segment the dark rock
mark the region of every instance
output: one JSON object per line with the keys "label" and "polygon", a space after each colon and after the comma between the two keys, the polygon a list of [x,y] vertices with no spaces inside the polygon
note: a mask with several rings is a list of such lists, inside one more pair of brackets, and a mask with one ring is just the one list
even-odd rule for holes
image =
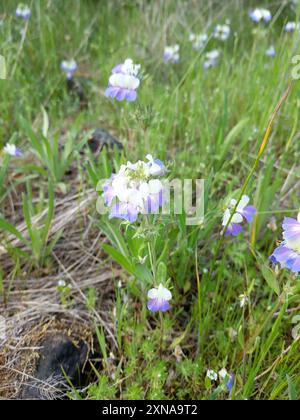
{"label": "dark rock", "polygon": [[107,131],[105,129],[97,128],[93,133],[91,139],[88,140],[88,145],[90,149],[93,153],[98,153],[104,148],[102,147],[106,147],[113,150],[115,146],[118,150],[123,150],[123,146],[122,143],[113,136]]}
{"label": "dark rock", "polygon": [[75,345],[68,337],[62,334],[47,337],[41,344],[41,348],[39,351],[39,357],[35,373],[32,375],[34,379],[32,379],[23,386],[22,399],[36,399],[40,400],[60,398],[63,396],[63,392],[67,389],[68,385],[66,375],[74,386],[78,386],[80,382],[80,376],[88,354],[88,348],[86,342],[80,341]]}

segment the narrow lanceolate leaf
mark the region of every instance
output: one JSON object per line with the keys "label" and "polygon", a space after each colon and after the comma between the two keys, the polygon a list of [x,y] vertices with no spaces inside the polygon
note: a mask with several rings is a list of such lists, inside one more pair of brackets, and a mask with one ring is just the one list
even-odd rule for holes
{"label": "narrow lanceolate leaf", "polygon": [[280,289],[278,281],[276,276],[274,272],[268,267],[264,265],[260,267],[264,278],[268,284],[271,289],[279,296],[280,294]]}
{"label": "narrow lanceolate leaf", "polygon": [[7,75],[6,66],[6,62],[5,58],[1,55],[0,56],[0,79],[5,80]]}
{"label": "narrow lanceolate leaf", "polygon": [[290,376],[288,374],[287,376],[288,388],[289,400],[298,400],[298,397],[296,389],[294,384]]}

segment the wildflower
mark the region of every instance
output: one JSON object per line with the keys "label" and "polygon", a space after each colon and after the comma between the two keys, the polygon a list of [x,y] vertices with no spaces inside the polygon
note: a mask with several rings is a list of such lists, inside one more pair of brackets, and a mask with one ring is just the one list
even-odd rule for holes
{"label": "wildflower", "polygon": [[285,217],[282,225],[283,229],[283,235],[284,241],[275,249],[273,253],[270,257],[270,261],[275,264],[280,263],[282,268],[287,268],[293,272],[296,273],[300,272],[300,214],[299,212],[297,219]]}
{"label": "wildflower", "polygon": [[78,67],[76,61],[73,59],[68,61],[66,60],[62,61],[60,67],[63,72],[66,73],[67,79],[70,80],[71,80]]}
{"label": "wildflower", "polygon": [[220,53],[219,51],[215,49],[205,54],[205,60],[203,66],[204,69],[206,70],[212,67],[215,67],[218,63],[220,55]]}
{"label": "wildflower", "polygon": [[275,57],[276,55],[276,50],[274,46],[270,46],[266,51],[266,56],[271,57]]}
{"label": "wildflower", "polygon": [[139,65],[135,65],[131,59],[126,59],[124,63],[120,64],[113,68],[112,73],[109,79],[109,87],[106,89],[105,94],[108,97],[115,98],[119,101],[123,101],[125,99],[130,102],[135,101],[137,97],[137,93],[136,91],[140,84],[140,79],[137,77],[139,73],[141,66]]}
{"label": "wildflower", "polygon": [[210,378],[210,380],[215,382],[216,380],[217,382],[218,377],[218,375],[215,371],[210,369],[210,370],[207,371],[207,375],[206,375],[209,380]]}
{"label": "wildflower", "polygon": [[226,384],[226,387],[229,392],[231,391],[234,385],[235,378],[235,374],[230,374],[229,378]]}
{"label": "wildflower", "polygon": [[177,44],[173,46],[166,46],[164,52],[164,61],[166,62],[170,62],[174,64],[178,63],[180,59],[180,55],[179,50],[180,52],[180,46]]}
{"label": "wildflower", "polygon": [[289,33],[293,32],[297,30],[299,31],[300,29],[300,24],[295,22],[287,22],[287,23],[284,28],[285,32]]}
{"label": "wildflower", "polygon": [[230,235],[237,236],[243,229],[241,225],[245,218],[248,223],[251,223],[256,212],[255,206],[248,205],[250,199],[247,195],[243,195],[235,211],[235,212],[231,218],[231,210],[235,208],[237,201],[234,199],[231,200],[228,208],[224,211],[222,226],[226,227],[230,219],[230,217],[231,221],[227,228],[226,232],[226,236]]}
{"label": "wildflower", "polygon": [[22,153],[20,149],[18,148],[13,144],[11,144],[7,143],[3,149],[3,152],[8,155],[15,157],[21,157],[22,155]]}
{"label": "wildflower", "polygon": [[272,15],[270,11],[266,9],[262,8],[257,8],[251,11],[250,10],[249,16],[252,21],[258,23],[262,21],[262,20],[266,23],[270,22],[271,18],[272,20]]}
{"label": "wildflower", "polygon": [[220,380],[223,380],[228,377],[228,373],[226,369],[224,368],[222,369],[218,372],[218,374],[220,378]]}
{"label": "wildflower", "polygon": [[134,164],[128,161],[126,165],[122,165],[118,173],[113,175],[105,184],[103,190],[103,195],[105,203],[110,207],[110,213],[109,218],[120,218],[134,223],[140,213],[144,214],[155,213],[163,204],[163,194],[164,188],[162,182],[156,178],[164,174],[165,168],[162,162],[158,159],[154,159],[151,155],[147,155],[147,162],[139,161]]}
{"label": "wildflower", "polygon": [[58,282],[58,286],[59,288],[63,288],[66,287],[66,283],[65,280],[59,280]]}
{"label": "wildflower", "polygon": [[159,311],[163,312],[167,311],[170,307],[170,303],[169,302],[172,298],[172,293],[161,284],[156,288],[151,289],[148,293],[148,298],[149,300],[147,306],[149,310],[153,312],[157,312]]}
{"label": "wildflower", "polygon": [[203,49],[208,39],[208,35],[204,33],[205,34],[202,34],[196,35],[192,33],[189,37],[189,40],[192,44],[192,46],[195,51],[199,51]]}
{"label": "wildflower", "polygon": [[229,25],[217,25],[214,30],[213,35],[214,38],[222,41],[226,41],[229,37],[231,32],[231,29]]}
{"label": "wildflower", "polygon": [[23,4],[19,4],[17,8],[15,13],[17,17],[19,17],[25,20],[27,20],[29,19],[31,15],[31,11],[29,7],[27,5]]}
{"label": "wildflower", "polygon": [[247,303],[248,303],[249,299],[248,295],[245,293],[239,296],[240,303],[240,307],[243,308],[244,308]]}

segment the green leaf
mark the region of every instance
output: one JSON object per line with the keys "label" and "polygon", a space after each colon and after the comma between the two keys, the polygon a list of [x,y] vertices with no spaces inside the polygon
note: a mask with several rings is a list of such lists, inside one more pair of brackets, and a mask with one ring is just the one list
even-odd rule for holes
{"label": "green leaf", "polygon": [[298,397],[296,389],[294,384],[290,376],[288,375],[287,374],[288,389],[289,399],[290,401],[297,400],[298,400]]}
{"label": "green leaf", "polygon": [[268,284],[269,286],[277,295],[278,297],[280,294],[280,287],[277,278],[275,274],[270,268],[265,265],[262,265],[261,268],[262,273],[264,278]]}
{"label": "green leaf", "polygon": [[0,228],[4,230],[13,235],[22,242],[27,245],[28,243],[21,233],[12,225],[8,222],[1,218],[0,219]]}
{"label": "green leaf", "polygon": [[134,275],[136,274],[135,271],[134,267],[126,256],[125,256],[116,249],[111,246],[107,244],[104,244],[103,247],[104,251],[109,255],[121,266],[127,271],[131,274]]}

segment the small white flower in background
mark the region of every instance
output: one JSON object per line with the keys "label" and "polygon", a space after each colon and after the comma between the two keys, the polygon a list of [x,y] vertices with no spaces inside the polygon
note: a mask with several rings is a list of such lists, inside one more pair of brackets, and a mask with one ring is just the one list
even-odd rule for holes
{"label": "small white flower in background", "polygon": [[249,302],[249,298],[247,294],[245,293],[239,296],[240,306],[242,308],[244,308],[247,303]]}
{"label": "small white flower in background", "polygon": [[214,38],[222,41],[226,41],[229,37],[231,32],[231,29],[229,25],[220,25],[220,24],[216,26],[214,30],[213,35]]}
{"label": "small white flower in background", "polygon": [[63,60],[61,63],[60,67],[63,72],[66,73],[67,79],[72,79],[74,74],[76,71],[78,67],[76,62],[73,58],[72,60]]}
{"label": "small white flower in background", "polygon": [[274,46],[270,46],[266,51],[266,56],[271,57],[275,57],[276,55],[276,50]]}
{"label": "small white flower in background", "polygon": [[205,54],[205,60],[203,66],[204,69],[206,70],[212,67],[215,67],[218,63],[220,55],[220,53],[219,51],[215,49]]}
{"label": "small white flower in background", "polygon": [[288,22],[285,26],[284,28],[285,32],[290,33],[295,31],[299,31],[300,29],[300,24],[295,22]]}
{"label": "small white flower in background", "polygon": [[18,157],[22,156],[22,154],[21,150],[17,148],[14,144],[11,144],[7,143],[3,149],[3,151],[4,153],[13,157]]}
{"label": "small white flower in background", "polygon": [[192,33],[189,37],[189,40],[192,44],[193,49],[197,51],[202,50],[208,40],[208,35],[204,33],[202,34],[196,35]]}
{"label": "small white flower in background", "polygon": [[272,15],[270,11],[266,9],[262,8],[257,8],[251,11],[250,10],[249,16],[252,21],[256,23],[263,21],[266,23],[270,22],[272,18]]}
{"label": "small white flower in background", "polygon": [[226,369],[224,368],[222,369],[218,372],[218,373],[220,380],[225,380],[228,376],[229,378],[229,375]]}
{"label": "small white flower in background", "polygon": [[206,375],[208,379],[210,379],[212,381],[217,381],[218,379],[218,375],[215,371],[210,369],[210,370],[207,371],[207,375]]}
{"label": "small white flower in background", "polygon": [[30,18],[31,14],[31,10],[28,5],[23,4],[19,4],[17,8],[15,13],[17,17],[19,17],[25,20],[28,20]]}
{"label": "small white flower in background", "polygon": [[58,287],[62,288],[66,287],[66,283],[65,280],[59,280],[58,283]]}
{"label": "small white flower in background", "polygon": [[170,62],[174,64],[178,63],[180,59],[180,46],[177,44],[173,46],[166,46],[164,52],[164,61],[166,62]]}

